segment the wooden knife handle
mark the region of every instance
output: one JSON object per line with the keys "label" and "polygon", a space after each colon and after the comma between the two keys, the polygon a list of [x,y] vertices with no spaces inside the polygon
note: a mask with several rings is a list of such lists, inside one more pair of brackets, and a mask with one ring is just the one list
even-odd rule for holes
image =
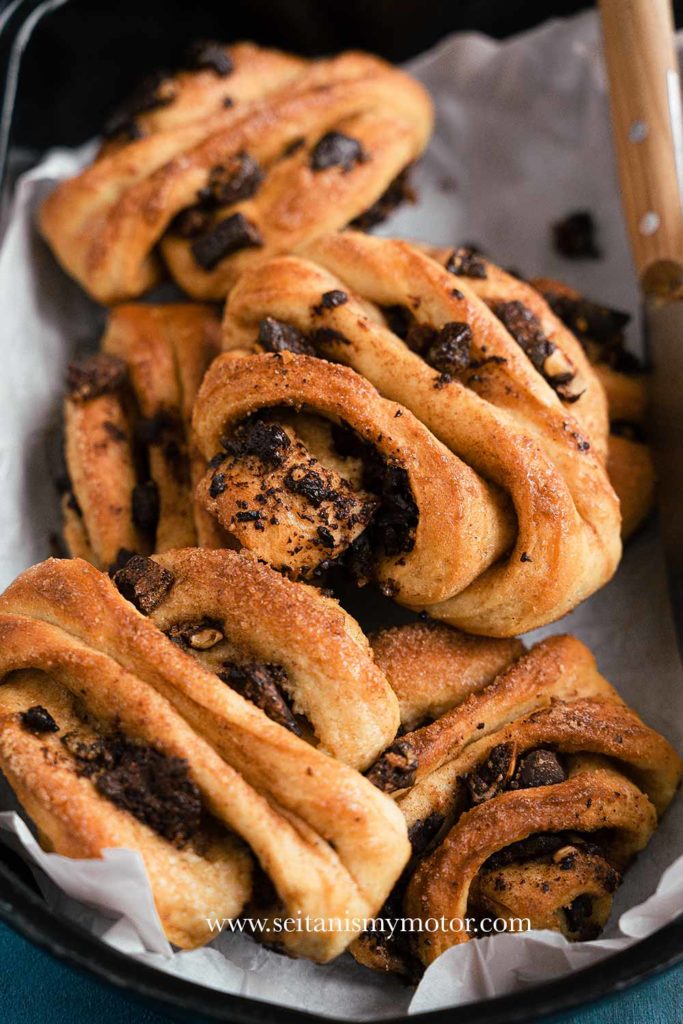
{"label": "wooden knife handle", "polygon": [[683,218],[672,114],[680,129],[680,91],[671,6],[669,0],[600,0],[605,55],[609,79],[613,131],[620,177],[622,198],[636,269],[647,290],[657,289],[657,278],[669,263],[669,274],[683,276]]}

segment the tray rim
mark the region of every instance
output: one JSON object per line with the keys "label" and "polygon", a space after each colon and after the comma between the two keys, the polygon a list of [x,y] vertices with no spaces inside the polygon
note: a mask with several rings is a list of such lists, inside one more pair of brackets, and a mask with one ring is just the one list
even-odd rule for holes
{"label": "tray rim", "polygon": [[[0,920],[22,937],[70,967],[88,975],[179,1020],[217,1024],[342,1024],[342,1018],[330,1017],[225,992],[174,976],[123,954],[75,923],[58,915],[0,859]],[[683,963],[683,913],[672,922],[624,950],[582,970],[575,971],[524,990],[476,1002],[410,1015],[377,1018],[384,1024],[402,1024],[414,1019],[429,1024],[446,1024],[457,1011],[459,1024],[520,1024],[597,1003]]]}
{"label": "tray rim", "polygon": [[[347,1024],[346,1020],[314,1014],[276,1004],[224,992],[165,973],[116,950],[75,923],[54,913],[43,900],[4,863],[0,846],[0,921],[26,940],[72,968],[179,1020],[241,1024],[298,1024],[317,1022]],[[413,1019],[429,1024],[446,1024],[457,1010],[459,1024],[521,1024],[600,1002],[683,963],[683,913],[672,922],[631,946],[589,967],[513,993],[473,1003],[416,1014],[381,1018],[383,1024],[401,1024]],[[40,18],[69,0],[15,0],[7,5],[3,14],[14,16],[0,18],[0,42],[11,51],[16,41],[17,60],[0,68],[13,99],[3,108],[0,136],[5,136],[0,157],[0,191],[3,187],[6,149],[10,136],[21,57]]]}

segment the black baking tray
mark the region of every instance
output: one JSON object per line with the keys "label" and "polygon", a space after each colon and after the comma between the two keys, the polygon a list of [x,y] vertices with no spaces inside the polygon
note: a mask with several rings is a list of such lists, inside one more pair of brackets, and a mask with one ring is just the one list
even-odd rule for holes
{"label": "black baking tray", "polygon": [[[0,186],[8,144],[37,155],[53,144],[75,145],[97,133],[108,111],[126,90],[154,67],[174,65],[189,39],[207,37],[228,41],[246,38],[311,56],[351,47],[368,49],[392,60],[405,60],[431,46],[451,31],[475,29],[500,38],[531,27],[548,17],[569,15],[592,4],[575,0],[370,0],[262,0],[220,5],[182,0],[120,0],[116,3],[98,3],[91,0],[0,0],[0,87],[3,91],[0,124]],[[328,1018],[224,993],[168,975],[121,954],[74,923],[55,914],[46,905],[24,861],[4,844],[0,844],[0,919],[24,937],[72,967],[87,973],[179,1021],[251,1024],[322,1022]],[[440,1024],[457,1016],[458,1024],[523,1024],[611,995],[683,961],[683,920],[682,916],[648,938],[594,966],[522,992],[465,1006],[418,1015],[425,1024]],[[683,23],[683,0],[674,4],[677,24]],[[392,1024],[408,1019],[400,1016],[387,1021]]]}

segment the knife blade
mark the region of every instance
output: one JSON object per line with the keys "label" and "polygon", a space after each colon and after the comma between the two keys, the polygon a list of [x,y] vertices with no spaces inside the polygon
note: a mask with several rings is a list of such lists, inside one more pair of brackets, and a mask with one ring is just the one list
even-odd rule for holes
{"label": "knife blade", "polygon": [[650,384],[650,425],[658,484],[659,517],[674,621],[680,656],[683,661],[683,207],[682,203],[683,149],[680,84],[670,0],[599,0],[604,50],[608,74],[613,137],[618,165],[622,202],[634,261],[642,292],[644,333],[652,374]]}

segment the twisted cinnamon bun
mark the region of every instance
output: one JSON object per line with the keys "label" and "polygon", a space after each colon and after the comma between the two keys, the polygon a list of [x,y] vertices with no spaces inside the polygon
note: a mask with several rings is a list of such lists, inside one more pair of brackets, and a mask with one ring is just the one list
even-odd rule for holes
{"label": "twisted cinnamon bun", "polygon": [[[580,344],[546,306],[537,291],[489,265],[491,295],[484,302],[475,289],[487,281],[456,263],[446,268],[411,244],[347,232],[319,237],[297,256],[280,257],[246,272],[229,297],[223,328],[226,353],[208,373],[194,411],[199,443],[206,458],[218,453],[222,426],[252,413],[283,400],[269,386],[241,404],[237,382],[264,376],[288,381],[286,404],[320,409],[337,380],[353,379],[322,360],[347,364],[377,387],[384,400],[402,404],[450,453],[451,493],[459,492],[456,530],[447,522],[456,505],[429,506],[412,493],[418,530],[426,515],[440,514],[439,551],[431,572],[438,581],[430,593],[405,590],[394,565],[398,600],[474,633],[513,636],[559,617],[608,581],[621,557],[619,505],[605,470],[608,422],[605,395]],[[458,536],[460,578],[447,575],[447,546]],[[379,400],[367,389],[360,400],[365,415],[379,407]],[[235,362],[236,355],[266,350],[250,368]],[[343,401],[325,412],[337,421],[346,417]],[[386,418],[377,421],[376,436],[387,437]],[[226,503],[233,490],[231,482],[219,500]],[[403,421],[415,433],[414,417],[405,417]],[[488,307],[494,298],[501,320]]]}
{"label": "twisted cinnamon bun", "polygon": [[65,451],[69,483],[62,500],[65,539],[70,552],[106,570],[116,562],[121,552],[147,553],[192,545],[223,546],[226,540],[192,495],[203,468],[189,437],[189,423],[193,402],[201,379],[218,346],[216,317],[209,307],[175,304],[160,306],[130,304],[112,310],[99,354],[72,363],[69,368],[65,404]]}
{"label": "twisted cinnamon bun", "polygon": [[[97,857],[105,847],[125,846],[139,851],[146,865],[160,918],[169,939],[181,947],[195,947],[213,937],[208,918],[232,918],[248,905],[268,922],[274,915],[345,919],[372,915],[387,896],[409,853],[405,822],[396,806],[348,764],[364,767],[397,728],[397,702],[373,661],[357,625],[331,601],[234,552],[190,550],[169,552],[153,561],[137,555],[111,580],[83,560],[50,560],[24,572],[0,598],[0,766],[48,848],[71,857]],[[264,933],[289,953],[325,962],[344,950],[354,935],[341,929]],[[298,720],[317,745],[299,736]]]}
{"label": "twisted cinnamon bun", "polygon": [[333,231],[354,222],[366,227],[380,220],[409,193],[404,171],[423,151],[432,129],[432,104],[421,86],[381,60],[361,53],[346,53],[334,58],[310,62],[245,43],[229,47],[214,46],[209,57],[189,71],[152,81],[114,123],[115,141],[106,145],[90,168],[58,186],[41,207],[40,228],[64,268],[97,300],[109,304],[141,295],[159,281],[163,270],[158,250],[175,280],[192,296],[202,299],[223,298],[242,270],[267,256],[297,248],[322,231]]}
{"label": "twisted cinnamon bun", "polygon": [[[377,662],[395,688],[411,730],[394,741],[367,774],[384,792],[392,792],[407,820],[414,856],[384,912],[440,924],[436,929],[415,930],[392,945],[378,931],[366,933],[352,948],[358,959],[372,967],[413,973],[415,956],[426,966],[450,946],[476,936],[478,923],[485,915],[508,923],[525,918],[532,928],[554,928],[572,940],[595,938],[607,921],[615,889],[633,856],[645,847],[681,778],[683,763],[666,740],[643,723],[599,673],[593,657],[584,645],[570,635],[548,638],[526,653],[518,642],[465,637],[439,624],[417,624],[381,633],[373,642]],[[436,718],[428,679],[412,695],[409,680],[411,665],[427,651],[427,672],[438,695]]]}

